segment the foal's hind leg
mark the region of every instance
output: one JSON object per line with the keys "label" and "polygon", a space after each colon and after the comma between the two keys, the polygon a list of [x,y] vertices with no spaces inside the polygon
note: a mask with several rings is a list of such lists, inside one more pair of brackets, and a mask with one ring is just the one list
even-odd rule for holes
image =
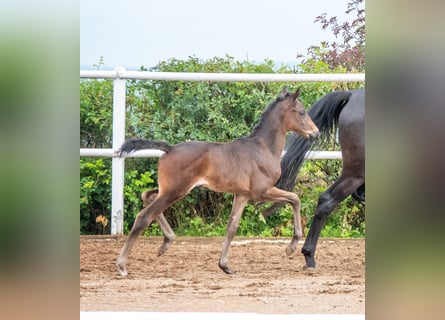
{"label": "foal's hind leg", "polygon": [[[175,234],[162,212],[156,217],[156,221],[159,225],[162,231],[164,238],[163,243],[158,250],[158,256],[165,254],[165,253],[171,245],[175,238]],[[146,207],[152,203],[158,194],[158,189],[150,190],[145,191],[141,194],[141,198],[144,204],[144,207]]]}
{"label": "foal's hind leg", "polygon": [[340,178],[319,197],[318,204],[314,214],[313,221],[301,252],[304,254],[306,262],[306,268],[310,270],[315,268],[315,258],[314,258],[316,247],[321,230],[325,223],[327,218],[330,214],[338,205],[342,201],[348,196],[352,194],[364,181],[361,179],[353,177],[346,177],[342,175]]}
{"label": "foal's hind leg", "polygon": [[165,217],[162,212],[161,212],[157,218],[156,219],[163,233],[164,237],[164,239],[162,244],[158,250],[158,256],[165,254],[165,253],[171,245],[175,238],[175,234]]}
{"label": "foal's hind leg", "polygon": [[139,212],[134,223],[129,236],[119,255],[117,259],[116,264],[121,275],[127,275],[126,267],[126,263],[128,258],[129,253],[131,249],[135,243],[137,238],[146,227],[174,201],[164,196],[158,196],[151,205],[145,208]]}

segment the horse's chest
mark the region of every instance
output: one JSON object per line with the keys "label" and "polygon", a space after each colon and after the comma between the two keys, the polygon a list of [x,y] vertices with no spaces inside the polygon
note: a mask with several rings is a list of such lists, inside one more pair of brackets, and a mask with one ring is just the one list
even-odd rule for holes
{"label": "horse's chest", "polygon": [[278,179],[281,174],[281,168],[279,163],[275,163],[271,161],[267,162],[257,162],[256,176],[257,175],[259,175],[264,177],[265,178],[269,178],[273,180]]}

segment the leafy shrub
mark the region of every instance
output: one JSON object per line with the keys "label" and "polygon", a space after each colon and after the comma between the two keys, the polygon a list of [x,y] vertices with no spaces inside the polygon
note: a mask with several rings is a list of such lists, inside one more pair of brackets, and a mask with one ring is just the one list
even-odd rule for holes
{"label": "leafy shrub", "polygon": [[111,159],[98,159],[80,158],[80,165],[80,232],[86,234],[93,234],[97,232],[96,218],[100,215],[107,216],[109,221],[110,219],[109,212],[111,208]]}

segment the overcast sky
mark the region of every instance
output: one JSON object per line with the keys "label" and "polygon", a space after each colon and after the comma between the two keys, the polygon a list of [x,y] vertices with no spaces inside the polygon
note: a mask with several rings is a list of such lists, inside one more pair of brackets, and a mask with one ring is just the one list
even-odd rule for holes
{"label": "overcast sky", "polygon": [[206,59],[217,56],[224,57],[227,53],[238,60],[261,61],[268,58],[278,63],[297,63],[297,53],[306,53],[306,49],[311,45],[316,45],[323,41],[335,41],[331,31],[321,29],[321,23],[314,23],[315,17],[323,13],[338,17],[340,21],[350,20],[355,17],[345,14],[348,0],[164,0],[80,0],[80,68],[89,68],[98,63],[101,55],[106,65],[101,69],[113,69],[117,66],[123,66],[130,70],[138,69],[142,65],[148,68],[155,66],[159,61],[164,61],[170,58],[186,59],[190,56]]}

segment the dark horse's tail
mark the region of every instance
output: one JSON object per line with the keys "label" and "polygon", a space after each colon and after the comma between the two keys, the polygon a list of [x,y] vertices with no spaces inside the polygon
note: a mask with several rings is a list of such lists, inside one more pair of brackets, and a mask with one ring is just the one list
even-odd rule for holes
{"label": "dark horse's tail", "polygon": [[[316,102],[308,109],[308,113],[319,130],[321,140],[326,139],[333,134],[338,122],[339,115],[343,107],[349,100],[352,94],[350,91],[336,91],[328,94]],[[296,177],[305,158],[306,153],[311,149],[313,143],[307,139],[295,134],[290,137],[287,150],[281,161],[281,176],[276,184],[276,187],[288,191],[292,191],[296,183]],[[282,203],[275,203],[262,214],[268,216],[285,204]]]}
{"label": "dark horse's tail", "polygon": [[124,142],[119,151],[120,155],[125,154],[127,154],[133,152],[137,150],[146,149],[156,149],[161,150],[167,153],[173,148],[165,142],[161,141],[148,140],[137,138],[132,138]]}

